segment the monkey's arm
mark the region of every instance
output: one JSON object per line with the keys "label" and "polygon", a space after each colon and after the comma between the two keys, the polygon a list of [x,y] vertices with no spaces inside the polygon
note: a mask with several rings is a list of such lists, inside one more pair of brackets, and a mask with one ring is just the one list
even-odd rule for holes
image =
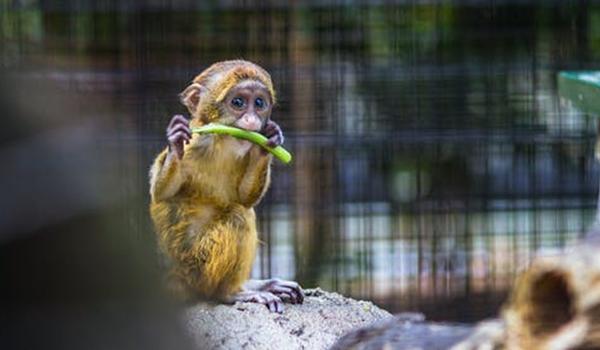
{"label": "monkey's arm", "polygon": [[191,131],[189,127],[189,121],[182,115],[174,115],[171,119],[166,130],[166,135],[169,146],[157,157],[150,171],[150,192],[153,202],[164,200],[176,194],[179,190],[184,181],[184,176],[182,168],[182,160],[184,153],[184,144],[189,143],[191,136]]}
{"label": "monkey's arm", "polygon": [[266,191],[270,182],[270,166],[272,159],[272,155],[268,154],[258,146],[253,146],[248,155],[248,164],[239,186],[238,192],[241,204],[247,207],[253,207],[258,203]]}
{"label": "monkey's arm", "polygon": [[[242,179],[239,189],[239,193],[242,204],[248,207],[253,207],[258,203],[268,188],[270,181],[270,166],[273,156],[257,146],[253,146],[249,153],[248,165],[245,173]],[[268,120],[260,132],[268,138],[268,146],[275,147],[282,144],[284,141],[283,133],[279,125],[271,120]]]}
{"label": "monkey's arm", "polygon": [[182,161],[175,152],[170,152],[168,148],[159,154],[150,170],[150,191],[151,197],[154,202],[164,200],[176,194],[179,190],[184,181],[184,176],[181,164]]}

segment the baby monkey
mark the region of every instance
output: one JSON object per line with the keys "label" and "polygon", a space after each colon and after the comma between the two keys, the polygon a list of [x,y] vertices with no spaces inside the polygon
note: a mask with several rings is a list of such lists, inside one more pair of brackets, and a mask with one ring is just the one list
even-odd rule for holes
{"label": "baby monkey", "polygon": [[299,283],[277,279],[248,281],[258,242],[254,206],[258,204],[269,186],[272,155],[255,144],[226,135],[204,134],[191,134],[191,128],[215,122],[261,133],[267,137],[271,146],[283,144],[284,137],[280,127],[270,119],[276,97],[270,75],[262,68],[248,61],[235,60],[216,63],[198,75],[180,95],[182,103],[189,109],[191,120],[177,114],[169,122],[166,132],[168,147],[158,155],[150,171],[151,216],[157,233],[159,246],[168,263],[168,287],[185,300],[213,299],[225,302],[245,301],[264,304],[273,312],[283,312],[283,302],[303,303],[304,295]]}

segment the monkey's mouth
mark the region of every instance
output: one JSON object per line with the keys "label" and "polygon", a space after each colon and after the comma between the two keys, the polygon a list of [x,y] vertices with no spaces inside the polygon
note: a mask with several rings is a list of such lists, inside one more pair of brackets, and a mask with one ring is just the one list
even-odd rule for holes
{"label": "monkey's mouth", "polygon": [[240,119],[239,119],[231,125],[240,129],[247,131],[255,132],[259,132],[262,126],[263,125],[259,122],[251,121],[247,121]]}
{"label": "monkey's mouth", "polygon": [[255,127],[237,126],[237,127],[243,130],[255,132],[260,132],[261,126],[259,125]]}

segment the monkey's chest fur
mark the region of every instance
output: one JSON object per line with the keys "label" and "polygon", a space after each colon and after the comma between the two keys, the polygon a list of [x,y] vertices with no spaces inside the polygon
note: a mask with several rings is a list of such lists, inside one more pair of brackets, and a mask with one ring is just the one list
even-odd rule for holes
{"label": "monkey's chest fur", "polygon": [[217,160],[188,150],[182,162],[187,178],[180,191],[170,199],[151,203],[151,214],[157,232],[160,249],[168,260],[168,276],[170,288],[187,299],[199,297],[203,298],[222,299],[239,291],[243,283],[248,279],[255,256],[257,242],[256,221],[254,210],[237,203],[237,187],[242,179],[237,167],[244,166],[242,158],[244,154],[232,154],[230,158],[221,157]]}

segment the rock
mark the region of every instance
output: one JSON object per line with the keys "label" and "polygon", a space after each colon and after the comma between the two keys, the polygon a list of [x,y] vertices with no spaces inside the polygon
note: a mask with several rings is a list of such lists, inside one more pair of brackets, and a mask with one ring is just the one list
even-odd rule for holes
{"label": "rock", "polygon": [[186,328],[199,349],[327,349],[341,336],[353,329],[380,320],[390,318],[391,314],[370,302],[353,300],[334,293],[326,292],[318,288],[305,290],[306,297],[303,305],[286,304],[283,314],[272,313],[263,305],[248,303],[237,303],[233,305],[217,305],[206,303],[200,303],[186,310],[185,315]]}
{"label": "rock", "polygon": [[472,334],[473,327],[465,325],[437,323],[426,323],[423,315],[418,313],[402,313],[395,316],[355,330],[339,339],[330,350],[377,350],[381,349],[390,350],[438,350],[449,349]]}

